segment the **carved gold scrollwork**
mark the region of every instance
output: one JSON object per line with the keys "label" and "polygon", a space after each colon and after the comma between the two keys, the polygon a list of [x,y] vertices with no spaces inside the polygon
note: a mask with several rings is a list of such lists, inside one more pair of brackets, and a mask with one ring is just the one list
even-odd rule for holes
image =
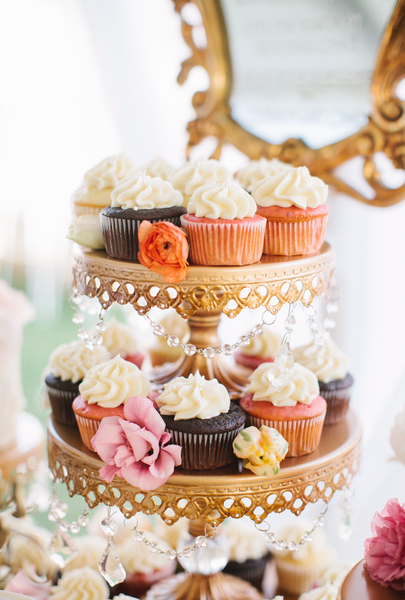
{"label": "carved gold scrollwork", "polygon": [[[191,56],[183,63],[178,79],[180,85],[185,82],[190,71],[194,66],[202,66],[208,73],[210,84],[207,91],[195,93],[193,103],[198,118],[188,123],[189,142],[187,151],[208,136],[214,136],[219,141],[212,157],[219,158],[224,144],[228,142],[252,159],[277,157],[284,161],[299,165],[307,165],[313,175],[317,175],[343,192],[362,202],[376,206],[389,206],[397,203],[405,197],[405,184],[395,189],[386,187],[381,181],[381,176],[375,164],[374,157],[377,152],[384,152],[396,168],[405,169],[405,104],[395,93],[400,80],[405,77],[405,0],[399,0],[385,32],[381,45],[372,82],[373,109],[368,124],[349,137],[318,149],[313,149],[299,139],[287,139],[283,144],[271,144],[247,131],[232,118],[230,106],[232,83],[231,61],[226,29],[221,7],[220,0],[173,0],[175,9],[181,15],[183,36],[191,51]],[[375,193],[375,198],[369,199],[334,174],[332,169],[358,155],[365,158],[363,170],[364,177]],[[201,14],[206,33],[207,43],[205,48],[197,48],[193,39],[193,27],[184,20],[182,9],[188,3],[196,4]]]}

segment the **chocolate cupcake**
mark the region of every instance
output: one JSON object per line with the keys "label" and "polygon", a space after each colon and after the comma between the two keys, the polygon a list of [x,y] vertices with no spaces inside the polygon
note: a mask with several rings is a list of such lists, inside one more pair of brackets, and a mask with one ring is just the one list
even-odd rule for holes
{"label": "chocolate cupcake", "polygon": [[320,395],[327,401],[327,411],[324,425],[337,423],[342,420],[345,416],[349,407],[351,392],[354,381],[352,375],[347,372],[347,358],[338,348],[332,339],[327,339],[322,346],[313,343],[306,346],[300,347],[294,350],[294,359],[301,364],[309,369],[317,376],[320,390]]}
{"label": "chocolate cupcake", "polygon": [[146,220],[152,223],[167,221],[180,226],[180,217],[187,212],[181,205],[183,201],[182,194],[173,188],[171,184],[158,177],[153,178],[143,173],[138,173],[123,180],[113,191],[111,195],[111,206],[104,209],[100,216],[102,231],[107,254],[112,258],[123,260],[137,261],[137,257],[139,249],[138,238],[138,230],[142,221]]}
{"label": "chocolate cupcake", "polygon": [[156,400],[165,423],[167,431],[171,433],[173,442],[182,447],[182,468],[189,470],[205,470],[216,469],[232,462],[236,458],[233,453],[232,442],[244,426],[246,417],[244,411],[230,401],[229,395],[225,387],[216,380],[207,380],[197,371],[195,375],[190,374],[188,378],[180,377],[175,379],[165,386],[163,393]]}
{"label": "chocolate cupcake", "polygon": [[54,418],[59,423],[64,425],[77,426],[76,419],[72,408],[72,404],[75,398],[80,395],[79,386],[85,376],[90,369],[96,365],[109,359],[110,354],[105,346],[96,346],[93,350],[89,350],[83,341],[73,341],[73,342],[59,346],[51,355],[48,368],[49,372],[45,378],[45,382]]}

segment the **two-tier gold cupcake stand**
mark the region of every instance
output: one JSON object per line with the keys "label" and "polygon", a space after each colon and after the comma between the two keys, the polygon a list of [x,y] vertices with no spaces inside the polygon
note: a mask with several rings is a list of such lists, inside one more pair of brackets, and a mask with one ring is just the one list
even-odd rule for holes
{"label": "two-tier gold cupcake stand", "polygon": [[[49,466],[56,479],[66,483],[70,495],[82,495],[91,509],[100,503],[118,507],[127,518],[139,512],[158,515],[169,525],[184,517],[193,520],[194,528],[203,531],[206,523],[218,525],[227,517],[239,518],[246,515],[259,524],[271,513],[289,510],[298,516],[307,504],[323,500],[328,503],[335,492],[347,487],[359,467],[361,427],[354,413],[350,410],[345,419],[338,424],[325,427],[319,447],[315,452],[302,457],[285,459],[277,476],[271,478],[257,476],[239,467],[237,463],[212,471],[186,471],[178,467],[165,485],[151,492],[145,492],[116,477],[109,485],[101,479],[98,472],[103,463],[82,444],[78,431],[61,426],[50,420],[48,427]],[[300,301],[308,307],[316,295],[327,294],[333,273],[334,253],[326,242],[316,255],[301,258],[265,257],[259,262],[245,267],[211,267],[189,266],[186,280],[175,284],[163,284],[159,276],[141,265],[109,259],[103,251],[76,252],[74,260],[74,288],[80,294],[98,298],[104,309],[115,303],[130,304],[143,316],[153,307],[164,309],[171,307],[188,320],[190,327],[190,343],[199,348],[220,347],[217,329],[222,312],[232,319],[245,307],[254,308],[264,307],[275,315],[284,304]],[[220,573],[211,575],[181,574],[154,586],[148,594],[148,599],[195,599],[236,600],[262,598],[258,591],[242,580]],[[224,362],[218,353],[211,359],[197,353],[153,372],[151,379],[157,387],[175,377],[198,371],[209,378],[215,377],[228,388],[233,399],[239,397],[247,381],[247,373]]]}

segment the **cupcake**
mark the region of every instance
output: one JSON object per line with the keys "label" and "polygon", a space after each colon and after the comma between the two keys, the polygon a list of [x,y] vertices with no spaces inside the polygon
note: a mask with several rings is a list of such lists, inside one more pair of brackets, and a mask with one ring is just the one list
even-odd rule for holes
{"label": "cupcake", "polygon": [[281,340],[279,336],[273,333],[270,329],[266,327],[261,335],[257,335],[251,339],[249,346],[237,351],[234,355],[236,363],[253,370],[257,368],[261,364],[270,362],[274,362],[275,358],[279,352]]}
{"label": "cupcake", "polygon": [[251,161],[239,171],[235,175],[236,180],[240,183],[245,190],[251,193],[255,185],[260,181],[268,177],[272,176],[281,172],[285,173],[294,169],[295,167],[276,158],[269,160],[263,157],[258,160]]}
{"label": "cupcake", "polygon": [[257,204],[257,214],[266,218],[267,223],[263,254],[288,256],[313,254],[320,249],[324,240],[327,222],[328,208],[324,203],[326,199],[328,187],[322,180],[316,177],[312,177],[306,167],[299,167],[290,171],[283,171],[259,181],[252,190],[252,195]]}
{"label": "cupcake", "polygon": [[[183,352],[181,348],[177,347],[170,347],[162,336],[156,336],[152,347],[148,349],[149,354],[153,367],[161,365],[167,362],[175,362],[183,356]],[[181,343],[185,342],[189,334],[189,328],[187,320],[182,318],[174,309],[167,309],[162,319],[159,320],[159,324],[163,326],[166,332],[177,337]]]}
{"label": "cupcake", "polygon": [[67,563],[63,569],[64,573],[80,567],[89,567],[97,571],[100,560],[105,550],[106,544],[106,539],[100,535],[83,535],[75,538],[75,545],[78,553]]}
{"label": "cupcake", "polygon": [[63,344],[54,350],[49,359],[48,373],[45,379],[45,383],[53,413],[54,419],[59,423],[65,425],[76,426],[76,419],[72,407],[73,400],[79,395],[79,386],[88,371],[93,367],[108,360],[111,356],[105,346],[96,346],[93,350],[88,349],[83,341],[74,341],[70,343]]}
{"label": "cupcake", "polygon": [[248,392],[240,399],[240,405],[247,414],[247,423],[258,428],[263,425],[276,429],[289,444],[287,457],[294,457],[308,454],[314,451],[319,444],[323,427],[326,411],[326,402],[319,394],[319,386],[316,376],[308,369],[296,363],[289,367],[286,355],[282,355],[273,363],[263,363],[251,374]]}
{"label": "cupcake", "polygon": [[354,381],[353,377],[347,371],[347,358],[338,348],[332,339],[328,339],[321,345],[311,344],[297,348],[293,352],[294,358],[297,362],[311,370],[317,376],[319,383],[320,393],[327,403],[327,411],[324,425],[336,423],[344,418],[349,407],[351,392]]}
{"label": "cupcake", "polygon": [[159,156],[156,156],[153,160],[141,167],[141,171],[145,171],[146,174],[152,177],[159,177],[166,181],[170,181],[171,177],[175,171],[175,168]]}
{"label": "cupcake", "polygon": [[117,416],[124,418],[123,404],[131,397],[140,396],[147,397],[151,389],[150,384],[145,374],[133,364],[123,360],[118,354],[116,357],[98,365],[89,370],[79,387],[80,394],[73,403],[73,408],[83,443],[89,450],[93,451],[91,440],[98,430],[101,421],[104,417]]}
{"label": "cupcake", "polygon": [[266,223],[264,218],[255,214],[256,206],[251,196],[237,183],[229,179],[224,183],[208,183],[198,188],[191,197],[187,208],[188,214],[184,215],[181,220],[183,226],[186,230],[189,243],[189,259],[192,263],[202,265],[242,265],[251,264],[261,259]]}
{"label": "cupcake", "polygon": [[82,185],[73,193],[72,198],[73,212],[76,217],[87,214],[98,215],[103,208],[111,205],[111,194],[114,188],[125,178],[135,171],[135,163],[124,153],[120,153],[106,158],[85,173]]}
{"label": "cupcake", "polygon": [[179,190],[183,196],[183,206],[187,207],[191,197],[196,190],[203,185],[208,184],[224,183],[232,174],[218,161],[214,159],[207,159],[200,157],[198,159],[186,162],[172,174],[170,180],[175,189]]}
{"label": "cupcake", "polygon": [[[136,597],[140,597],[144,595],[150,587],[159,581],[168,577],[173,574],[176,568],[176,561],[169,561],[166,556],[156,553],[150,553],[142,542],[135,541],[132,536],[116,547],[117,553],[127,574],[125,580],[117,586],[117,592]],[[152,532],[147,532],[147,539],[151,542],[156,542],[164,551],[169,549],[169,544]]]}
{"label": "cupcake", "polygon": [[230,553],[228,562],[224,569],[224,572],[246,580],[259,590],[261,590],[264,575],[267,564],[271,557],[268,546],[265,540],[263,533],[256,529],[254,522],[248,517],[243,517],[240,519],[226,519],[223,526],[222,532],[228,540]]}
{"label": "cupcake", "polygon": [[133,329],[127,325],[114,319],[113,319],[108,322],[105,330],[102,334],[103,338],[103,345],[107,348],[113,358],[114,357],[119,354],[123,359],[134,364],[140,369],[141,369],[145,355],[139,351],[138,343]]}
{"label": "cupcake", "polygon": [[232,443],[237,434],[243,429],[245,422],[245,414],[239,407],[230,402],[229,394],[224,386],[215,379],[207,380],[197,371],[195,375],[191,373],[188,378],[180,377],[174,379],[166,385],[161,395],[157,397],[156,401],[166,425],[166,430],[172,434],[172,441],[182,447],[182,468],[189,470],[202,470],[215,469],[231,463],[234,459]]}
{"label": "cupcake", "polygon": [[[334,552],[329,546],[322,530],[318,529],[311,534],[312,541],[300,546],[297,551],[283,550],[275,550],[274,554],[279,582],[279,590],[291,594],[301,594],[310,590],[317,584],[321,571],[334,562]],[[277,537],[288,542],[299,541],[306,531],[310,530],[312,526],[310,522],[300,519],[284,527],[279,531]]]}
{"label": "cupcake", "polygon": [[180,192],[174,189],[170,183],[158,177],[151,177],[143,172],[138,172],[122,181],[114,190],[111,196],[111,206],[103,210],[100,217],[106,251],[111,258],[136,261],[139,249],[138,238],[138,230],[142,221],[146,220],[152,223],[167,221],[180,227],[180,216],[187,211],[182,206],[183,198]]}
{"label": "cupcake", "polygon": [[101,574],[89,567],[84,567],[69,571],[63,574],[56,586],[53,586],[48,600],[65,600],[69,599],[80,600],[108,600],[110,595],[108,586]]}

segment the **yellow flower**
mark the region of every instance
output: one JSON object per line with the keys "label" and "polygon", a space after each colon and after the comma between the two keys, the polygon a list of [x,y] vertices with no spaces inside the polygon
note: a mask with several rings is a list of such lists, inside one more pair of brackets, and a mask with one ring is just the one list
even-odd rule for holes
{"label": "yellow flower", "polygon": [[233,443],[234,452],[237,457],[243,459],[243,464],[244,468],[249,469],[257,475],[266,476],[276,475],[279,471],[280,467],[280,461],[284,459],[288,450],[288,443],[276,429],[262,425],[259,430],[253,426],[247,428],[241,431],[235,439]]}

